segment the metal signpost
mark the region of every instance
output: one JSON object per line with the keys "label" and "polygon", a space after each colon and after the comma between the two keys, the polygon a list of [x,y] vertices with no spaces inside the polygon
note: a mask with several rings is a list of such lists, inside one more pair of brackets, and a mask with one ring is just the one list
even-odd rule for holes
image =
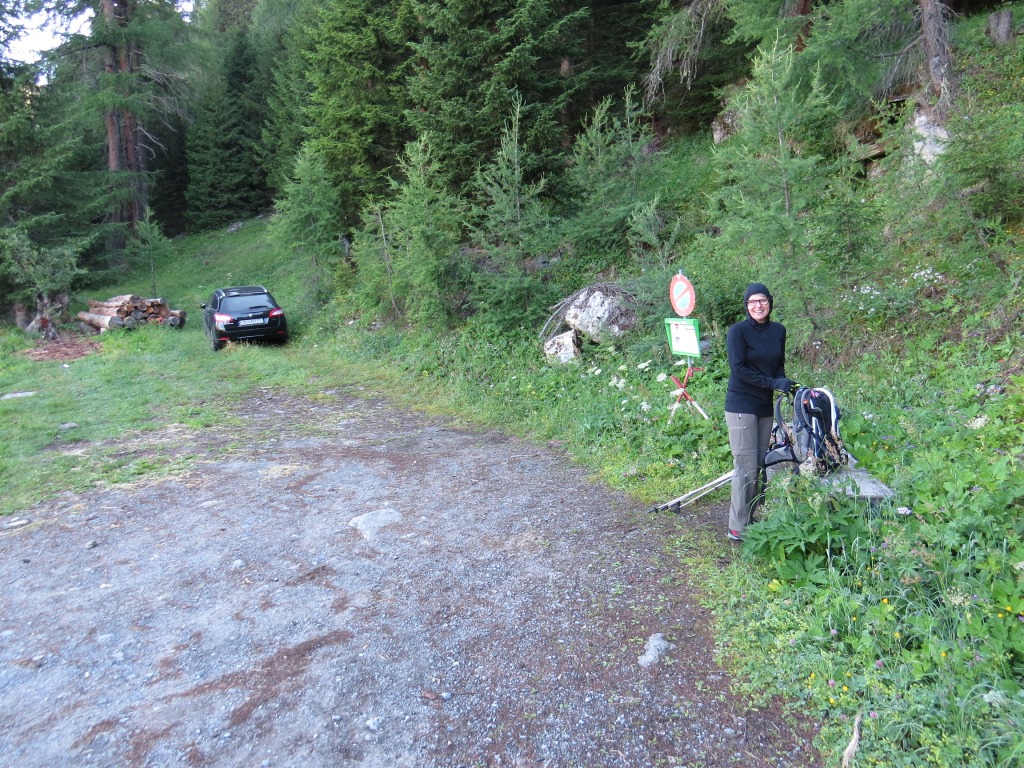
{"label": "metal signpost", "polygon": [[669,296],[672,307],[679,317],[664,319],[671,352],[685,358],[687,369],[683,381],[672,375],[672,380],[678,386],[675,391],[676,401],[672,406],[668,424],[672,421],[675,412],[683,401],[698,412],[705,420],[709,418],[704,410],[687,391],[686,387],[694,373],[704,369],[693,367],[693,360],[700,358],[700,343],[699,324],[696,319],[688,317],[694,309],[696,299],[693,287],[689,280],[681,272],[671,278],[669,288]]}
{"label": "metal signpost", "polygon": [[[685,358],[687,369],[682,381],[676,376],[671,377],[678,387],[675,391],[676,401],[671,407],[669,423],[683,400],[707,420],[709,416],[687,391],[686,387],[694,373],[704,369],[693,366],[693,361],[700,358],[700,338],[698,321],[688,317],[695,307],[695,292],[689,280],[681,272],[671,278],[669,291],[672,307],[679,317],[666,318],[665,322],[671,353]],[[718,478],[677,498],[651,509],[651,513],[665,510],[676,512],[700,498],[728,484],[734,472],[729,471]]]}

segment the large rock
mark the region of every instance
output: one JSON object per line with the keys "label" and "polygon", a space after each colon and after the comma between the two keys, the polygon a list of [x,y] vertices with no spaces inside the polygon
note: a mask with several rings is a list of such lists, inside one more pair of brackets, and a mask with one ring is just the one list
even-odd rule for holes
{"label": "large rock", "polygon": [[577,293],[565,311],[564,319],[565,323],[595,342],[601,343],[612,337],[620,337],[633,328],[637,321],[636,311],[629,305],[627,297],[623,292],[607,286],[592,286]]}
{"label": "large rock", "polygon": [[916,113],[914,121],[914,153],[923,160],[926,165],[931,166],[935,161],[945,150],[949,140],[948,131],[941,125],[934,121],[928,113],[923,111]]}
{"label": "large rock", "polygon": [[712,128],[713,144],[719,145],[738,132],[739,128],[739,114],[734,110],[726,109],[716,115],[712,122]]}

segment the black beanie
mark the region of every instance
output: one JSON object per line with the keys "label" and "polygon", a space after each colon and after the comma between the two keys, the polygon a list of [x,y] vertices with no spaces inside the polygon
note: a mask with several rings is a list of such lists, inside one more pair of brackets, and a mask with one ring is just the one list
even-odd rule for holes
{"label": "black beanie", "polygon": [[750,297],[756,294],[763,294],[769,300],[769,311],[771,311],[773,304],[773,297],[769,290],[764,284],[758,283],[751,283],[746,289],[744,297],[744,306],[745,306]]}

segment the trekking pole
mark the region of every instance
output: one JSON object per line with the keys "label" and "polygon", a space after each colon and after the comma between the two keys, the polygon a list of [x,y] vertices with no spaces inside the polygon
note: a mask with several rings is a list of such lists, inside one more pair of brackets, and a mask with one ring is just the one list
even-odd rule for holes
{"label": "trekking pole", "polygon": [[733,476],[733,471],[731,470],[710,482],[681,496],[650,509],[648,513],[653,513],[666,510],[674,512],[678,512],[681,508],[687,506],[702,497],[722,487],[730,482]]}

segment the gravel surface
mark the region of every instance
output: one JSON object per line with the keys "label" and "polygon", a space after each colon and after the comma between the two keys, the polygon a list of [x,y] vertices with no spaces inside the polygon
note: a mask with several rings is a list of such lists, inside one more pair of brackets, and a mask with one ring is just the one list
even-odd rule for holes
{"label": "gravel surface", "polygon": [[713,662],[710,613],[700,606],[679,565],[665,557],[662,541],[697,527],[725,525],[720,504],[681,516],[648,514],[641,503],[590,481],[554,447],[540,447],[494,432],[469,431],[336,390],[303,400],[262,389],[232,426],[198,434],[177,426],[139,437],[124,450],[152,460],[199,454],[194,470],[171,479],[62,496],[0,521],[0,764],[7,766],[455,766],[642,767],[651,766],[813,766],[821,763],[810,746],[814,724],[793,724],[771,708],[755,712],[729,693],[729,675]]}

